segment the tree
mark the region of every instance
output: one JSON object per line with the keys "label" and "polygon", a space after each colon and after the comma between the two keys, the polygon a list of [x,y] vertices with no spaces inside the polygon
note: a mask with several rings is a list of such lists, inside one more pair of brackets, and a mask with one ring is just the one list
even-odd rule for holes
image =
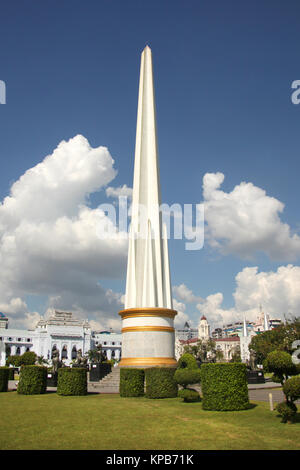
{"label": "tree", "polygon": [[253,337],[249,346],[249,350],[254,352],[256,356],[258,363],[263,363],[269,353],[276,350],[284,351],[292,355],[293,350],[292,345],[294,341],[300,339],[300,317],[291,320],[273,329],[259,334]]}
{"label": "tree", "polygon": [[194,345],[186,345],[184,348],[184,352],[192,354],[196,359],[197,360],[201,362],[214,362],[216,359],[216,343],[210,337],[208,340],[204,340],[198,339],[197,343]]}
{"label": "tree", "polygon": [[266,359],[264,362],[264,369],[269,372],[273,373],[272,381],[279,382],[283,386],[289,378],[291,376],[299,374],[300,370],[299,366],[293,364],[291,355],[287,352],[278,350],[274,350],[268,354]]}
{"label": "tree", "polygon": [[231,358],[229,362],[241,362],[241,355],[240,346],[236,346],[230,351],[231,353]]}

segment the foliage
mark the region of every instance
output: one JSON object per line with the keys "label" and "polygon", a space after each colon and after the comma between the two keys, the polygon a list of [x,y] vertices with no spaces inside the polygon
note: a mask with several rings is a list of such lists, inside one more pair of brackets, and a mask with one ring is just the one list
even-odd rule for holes
{"label": "foliage", "polygon": [[290,378],[284,383],[283,387],[283,391],[286,397],[287,401],[293,402],[299,399],[300,399],[300,376],[295,376]]}
{"label": "foliage", "polygon": [[300,317],[294,319],[291,321],[286,321],[286,323],[279,326],[271,330],[263,332],[253,337],[249,346],[249,350],[252,350],[256,355],[256,359],[258,363],[263,363],[269,353],[275,350],[279,350],[287,352],[291,355],[293,353],[292,344],[294,341],[300,338]]}
{"label": "foliage", "polygon": [[179,384],[185,388],[190,384],[196,384],[200,383],[201,378],[201,374],[200,369],[190,369],[186,368],[182,369],[183,368],[178,368],[175,373],[174,376],[174,380]]}
{"label": "foliage", "polygon": [[177,366],[178,369],[183,368],[194,369],[198,369],[197,361],[196,360],[194,356],[190,353],[185,353],[179,358]]}
{"label": "foliage", "polygon": [[7,366],[11,365],[15,367],[19,367],[21,366],[21,362],[20,360],[21,356],[17,355],[10,355],[12,356],[8,356],[6,360],[6,366]]}
{"label": "foliage", "polygon": [[285,401],[280,403],[276,406],[276,410],[281,417],[282,417],[282,421],[280,421],[284,423],[289,422],[293,422],[293,420],[296,414],[297,410],[297,408],[295,404],[291,402],[287,402]]}
{"label": "foliage", "polygon": [[9,371],[9,368],[7,367],[0,367],[0,392],[7,392],[8,390]]}
{"label": "foliage", "polygon": [[20,373],[20,377],[17,390],[18,394],[29,395],[39,394],[43,394],[46,392],[47,382],[47,368],[45,367],[34,365],[22,365]]}
{"label": "foliage", "polygon": [[212,364],[203,364],[201,367],[201,386],[203,397],[203,409],[220,411],[235,410],[241,410],[249,408],[249,403],[246,365],[241,363],[214,363]]}
{"label": "foliage", "polygon": [[177,397],[178,388],[177,384],[174,379],[175,369],[176,368],[154,367],[145,370],[146,388],[146,398],[172,398]]}
{"label": "foliage", "polygon": [[240,346],[237,346],[233,348],[231,352],[232,352],[232,354],[231,358],[229,362],[235,362],[233,363],[241,362],[241,355]]}
{"label": "foliage", "polygon": [[276,382],[280,382],[283,385],[286,380],[287,380],[289,376],[293,375],[297,375],[299,371],[298,367],[294,364],[293,364],[291,355],[287,352],[280,350],[274,350],[268,354],[266,359],[263,364],[264,368],[267,372],[273,372],[273,378]]}
{"label": "foliage", "polygon": [[9,356],[6,360],[6,366],[11,365],[15,367],[19,367],[23,365],[33,365],[36,363],[37,359],[37,354],[32,351],[28,351],[21,355],[15,355]]}
{"label": "foliage", "polygon": [[210,338],[206,340],[204,340],[198,339],[197,343],[193,345],[189,344],[184,347],[184,352],[192,355],[196,358],[195,359],[201,362],[215,362],[216,360],[216,354],[217,350],[215,341],[214,341]]}
{"label": "foliage", "polygon": [[42,356],[37,356],[36,361],[37,364],[40,365],[46,364],[48,365],[49,363],[47,359],[46,359]]}
{"label": "foliage", "polygon": [[106,359],[106,357],[102,349],[102,345],[100,344],[99,344],[96,349],[90,350],[88,352],[88,357],[90,362],[95,363],[100,363],[105,361]]}
{"label": "foliage", "polygon": [[198,402],[201,400],[200,397],[199,393],[195,390],[193,389],[185,388],[183,389],[178,391],[178,397],[183,398],[183,401],[188,403],[193,402]]}
{"label": "foliage", "polygon": [[120,397],[138,397],[144,395],[144,387],[145,373],[143,369],[126,368],[122,368],[120,371]]}
{"label": "foliage", "polygon": [[86,368],[82,368],[78,367],[74,368],[64,367],[58,369],[57,394],[66,396],[71,395],[87,395],[87,372]]}

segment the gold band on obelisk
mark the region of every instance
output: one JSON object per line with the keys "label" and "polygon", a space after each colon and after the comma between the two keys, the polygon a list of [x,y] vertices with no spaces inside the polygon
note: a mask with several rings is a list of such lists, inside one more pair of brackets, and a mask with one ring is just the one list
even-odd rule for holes
{"label": "gold band on obelisk", "polygon": [[171,367],[175,367],[177,366],[177,362],[174,358],[166,357],[137,357],[135,358],[122,358],[120,363],[119,366],[149,366]]}
{"label": "gold band on obelisk", "polygon": [[175,331],[173,327],[157,326],[133,326],[131,327],[126,327],[122,328],[121,332],[123,333],[130,332],[139,332],[152,331],[169,332],[173,332]]}
{"label": "gold band on obelisk", "polygon": [[178,311],[166,308],[127,308],[129,309],[122,310],[118,313],[122,318],[123,319],[137,317],[166,317],[173,318],[176,316],[177,312]]}

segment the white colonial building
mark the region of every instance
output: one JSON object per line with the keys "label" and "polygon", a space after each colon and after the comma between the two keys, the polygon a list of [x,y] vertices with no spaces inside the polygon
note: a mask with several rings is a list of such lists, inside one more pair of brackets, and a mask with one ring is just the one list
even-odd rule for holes
{"label": "white colonial building", "polygon": [[21,355],[27,351],[32,351],[46,359],[51,360],[54,349],[59,351],[60,358],[66,365],[70,365],[71,361],[76,359],[78,350],[81,350],[83,356],[90,350],[95,349],[100,343],[107,358],[119,360],[121,356],[121,334],[114,333],[110,331],[100,332],[93,332],[88,321],[75,318],[71,312],[64,312],[56,311],[46,320],[40,320],[34,330],[28,330],[12,329],[8,327],[8,319],[4,314],[0,314],[0,365],[5,365],[6,358],[10,355]]}

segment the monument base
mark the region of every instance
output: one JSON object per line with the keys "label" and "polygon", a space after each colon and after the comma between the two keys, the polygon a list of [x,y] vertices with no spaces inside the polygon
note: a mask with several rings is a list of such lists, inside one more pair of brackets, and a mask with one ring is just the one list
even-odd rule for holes
{"label": "monument base", "polygon": [[164,308],[129,308],[118,313],[122,318],[122,358],[119,367],[145,368],[152,367],[176,367],[177,363],[175,356],[175,341],[174,318],[177,313],[175,310]]}

